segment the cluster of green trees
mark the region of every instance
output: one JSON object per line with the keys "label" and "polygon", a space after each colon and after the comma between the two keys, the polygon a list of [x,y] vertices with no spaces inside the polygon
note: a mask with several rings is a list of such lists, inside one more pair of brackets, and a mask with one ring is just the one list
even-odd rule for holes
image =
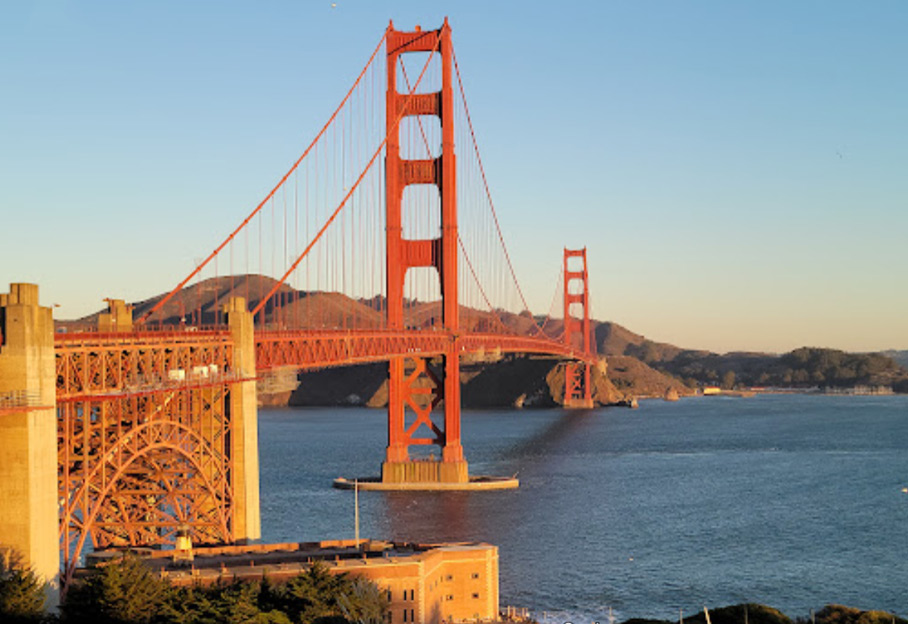
{"label": "cluster of green trees", "polygon": [[806,624],[812,620],[819,624],[908,624],[908,620],[887,612],[878,610],[870,610],[866,611],[841,605],[828,605],[809,619],[799,619],[797,624]]}
{"label": "cluster of green trees", "polygon": [[[890,386],[897,392],[908,392],[908,371],[885,354],[877,353],[860,354],[831,349],[804,347],[779,356],[759,353],[732,353],[721,355],[700,351],[683,351],[671,354],[671,359],[665,359],[665,354],[647,348],[645,343],[638,350],[643,361],[654,368],[679,378],[692,387],[703,385],[720,385],[729,389],[735,386],[769,386],[799,388],[817,387],[847,388],[857,386]],[[646,358],[652,351],[652,359]]]}
{"label": "cluster of green trees", "polygon": [[0,622],[13,624],[39,622],[44,618],[45,590],[45,585],[28,567],[23,564],[21,559],[15,552],[3,549],[0,553]]}
{"label": "cluster of green trees", "polygon": [[369,580],[328,573],[327,566],[316,564],[305,572],[285,582],[272,584],[266,577],[258,581],[238,581],[210,586],[175,587],[155,574],[140,560],[134,557],[126,557],[100,568],[97,573],[72,583],[65,595],[59,614],[44,614],[44,587],[32,573],[18,569],[0,575],[0,622],[17,624],[57,622],[79,624],[292,624],[382,624],[388,607],[386,594]]}
{"label": "cluster of green trees", "polygon": [[[305,572],[283,583],[271,583],[266,577],[259,581],[240,581],[210,586],[175,587],[155,574],[139,559],[128,556],[102,567],[98,572],[72,584],[58,614],[44,613],[45,585],[16,558],[0,558],[0,621],[4,624],[289,624],[384,624],[388,608],[387,595],[370,581],[329,573],[326,566],[317,564]],[[840,605],[828,605],[813,615],[793,620],[778,610],[764,605],[749,603],[710,609],[710,624],[892,624],[908,624],[908,620],[883,611],[866,611]],[[704,612],[683,614],[687,624],[707,624]],[[673,624],[677,620],[629,619],[622,624]]]}
{"label": "cluster of green trees", "polygon": [[844,386],[859,384],[875,385],[874,381],[882,383],[892,379],[892,375],[901,369],[890,357],[878,353],[864,354],[847,353],[836,350],[804,347],[795,350],[780,357],[779,363],[786,368],[783,377],[791,378],[791,383],[808,383]]}

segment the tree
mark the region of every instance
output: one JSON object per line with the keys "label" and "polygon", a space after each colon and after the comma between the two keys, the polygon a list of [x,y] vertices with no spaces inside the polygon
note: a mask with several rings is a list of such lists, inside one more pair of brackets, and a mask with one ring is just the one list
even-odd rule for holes
{"label": "tree", "polygon": [[22,558],[13,551],[0,552],[0,621],[16,624],[40,621],[44,614],[45,595],[46,585],[24,562]]}
{"label": "tree", "polygon": [[360,624],[377,624],[383,621],[388,606],[385,594],[371,581],[351,578],[345,574],[331,574],[323,563],[317,563],[304,573],[282,584],[270,585],[267,580],[263,582],[260,605],[263,610],[283,611],[293,622],[310,622],[318,624],[353,622]]}
{"label": "tree", "polygon": [[330,573],[326,565],[318,563],[304,573],[281,584],[271,583],[266,576],[260,581],[239,581],[217,583],[212,586],[173,587],[166,581],[157,577],[141,560],[128,556],[104,566],[92,575],[70,587],[63,605],[63,622],[102,624],[287,624],[293,622],[309,624],[383,624],[387,610],[387,600],[384,593],[371,581]]}
{"label": "tree", "polygon": [[338,601],[342,613],[347,621],[357,624],[382,624],[385,620],[385,614],[388,608],[388,601],[386,592],[381,590],[375,583],[362,579],[354,579],[348,585],[348,591],[339,597]]}
{"label": "tree", "polygon": [[99,572],[69,587],[62,608],[65,622],[89,622],[93,624],[146,624],[152,622],[162,610],[167,588],[166,582],[155,576],[144,562],[132,555],[127,555],[102,567]]}
{"label": "tree", "polygon": [[722,388],[728,390],[734,389],[736,377],[734,370],[729,370],[724,373],[722,380]]}

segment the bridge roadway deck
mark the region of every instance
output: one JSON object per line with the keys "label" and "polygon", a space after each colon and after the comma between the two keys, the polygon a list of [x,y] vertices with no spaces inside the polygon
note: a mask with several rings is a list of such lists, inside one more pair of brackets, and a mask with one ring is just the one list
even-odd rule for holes
{"label": "bridge roadway deck", "polygon": [[[195,382],[233,376],[233,344],[229,330],[184,330],[180,331],[145,331],[122,333],[56,333],[55,344],[58,402],[113,393],[133,393],[191,381]],[[255,333],[257,372],[286,368],[305,370],[383,361],[396,356],[434,356],[453,353],[465,354],[487,352],[547,354],[575,360],[591,362],[591,357],[560,342],[545,338],[487,333],[454,334],[446,331],[328,330],[318,331],[260,330]]]}
{"label": "bridge roadway deck", "polygon": [[451,353],[470,353],[487,352],[548,354],[572,359],[585,360],[590,358],[564,344],[547,339],[523,336],[486,333],[455,334],[445,331],[424,330],[423,331],[351,331],[295,332],[268,331],[256,332],[257,369],[261,371],[289,367],[311,369],[383,361],[391,357],[412,355],[433,356]]}

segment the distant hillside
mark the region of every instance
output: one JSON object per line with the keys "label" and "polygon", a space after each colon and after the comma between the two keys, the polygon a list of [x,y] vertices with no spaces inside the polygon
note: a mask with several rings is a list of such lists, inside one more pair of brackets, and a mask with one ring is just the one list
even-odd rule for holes
{"label": "distant hillside", "polygon": [[625,355],[612,355],[607,358],[609,378],[617,389],[629,395],[636,397],[665,397],[673,392],[679,396],[688,396],[695,393],[695,389],[686,385],[676,378],[653,368],[634,357]]}
{"label": "distant hillside", "polygon": [[[264,321],[267,325],[291,329],[344,328],[372,329],[382,327],[387,302],[381,297],[354,300],[338,292],[298,291],[284,284],[277,291],[275,296],[263,309]],[[273,278],[257,275],[242,275],[213,278],[186,286],[148,320],[150,324],[179,325],[181,321],[195,325],[212,325],[223,322],[223,307],[231,297],[244,297],[250,309],[255,308],[277,283]],[[460,323],[463,330],[473,332],[492,331],[503,326],[509,331],[528,334],[535,325],[530,313],[516,314],[500,310],[492,312],[460,306]],[[405,305],[405,326],[412,328],[430,328],[434,320],[440,318],[440,302],[407,301]],[[97,326],[99,312],[76,320],[57,322],[58,327],[66,327],[69,331]],[[140,319],[165,297],[165,293],[134,303],[134,319]],[[546,328],[546,332],[555,337],[561,325],[559,320],[558,327]]]}
{"label": "distant hillside", "polygon": [[689,387],[708,385],[721,385],[729,388],[739,386],[764,386],[794,388],[824,387],[831,388],[853,388],[857,386],[891,387],[897,392],[908,392],[908,368],[904,363],[908,358],[908,351],[860,354],[815,347],[803,347],[782,355],[746,352],[734,352],[719,354],[701,350],[683,349],[670,344],[654,342],[613,323],[601,323],[595,330],[600,349],[612,362],[616,355],[631,356],[659,371],[681,380]]}
{"label": "distant hillside", "polygon": [[882,354],[891,358],[898,364],[903,367],[908,368],[908,350],[889,350],[881,352]]}

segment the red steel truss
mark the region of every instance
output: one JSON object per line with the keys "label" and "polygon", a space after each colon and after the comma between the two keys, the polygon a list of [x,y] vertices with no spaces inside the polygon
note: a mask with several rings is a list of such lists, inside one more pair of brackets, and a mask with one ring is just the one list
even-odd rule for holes
{"label": "red steel truss", "polygon": [[58,401],[109,394],[144,392],[191,380],[205,380],[230,374],[232,363],[232,345],[228,331],[184,331],[180,332],[147,332],[102,334],[94,333],[58,334],[55,345]]}
{"label": "red steel truss", "polygon": [[58,440],[58,485],[61,508],[60,533],[65,583],[70,577],[85,547],[152,546],[172,543],[176,529],[186,527],[195,543],[221,543],[233,541],[232,457],[229,448],[231,424],[227,398],[231,384],[240,381],[231,374],[232,345],[227,334],[215,332],[169,333],[61,334],[56,337]]}
{"label": "red steel truss", "polygon": [[474,353],[498,350],[503,353],[532,353],[558,355],[568,358],[593,361],[589,355],[560,342],[548,339],[514,335],[488,334],[469,334],[460,336],[446,331],[260,331],[256,332],[256,367],[259,372],[280,368],[312,369],[363,363],[386,361],[393,357],[431,357],[452,353]]}

